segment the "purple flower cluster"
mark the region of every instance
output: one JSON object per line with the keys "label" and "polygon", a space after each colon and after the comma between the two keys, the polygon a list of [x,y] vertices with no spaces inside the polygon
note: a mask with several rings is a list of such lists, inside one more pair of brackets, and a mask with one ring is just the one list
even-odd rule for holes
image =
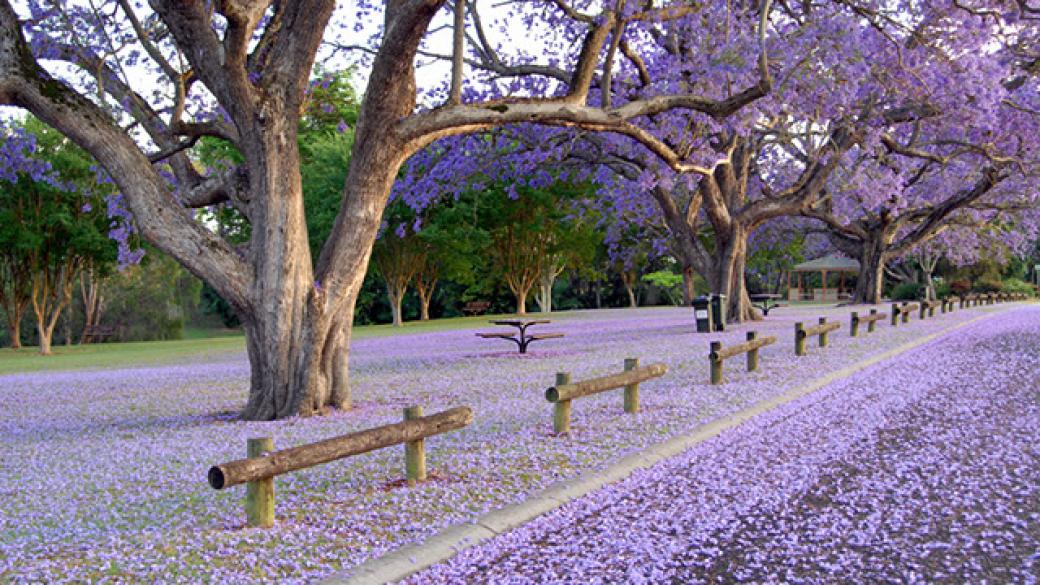
{"label": "purple flower cluster", "polygon": [[[552,324],[538,327],[567,334],[521,356],[504,344],[474,337],[473,329],[383,336],[359,331],[351,356],[355,410],[322,417],[261,423],[237,421],[235,415],[247,395],[249,368],[243,352],[195,356],[180,363],[87,371],[17,374],[0,377],[5,416],[0,421],[0,487],[4,512],[0,517],[0,581],[222,582],[303,581],[329,574],[525,497],[553,483],[596,467],[905,342],[1002,307],[967,310],[851,339],[845,332],[832,334],[831,347],[798,359],[792,354],[793,322],[814,322],[817,315],[847,321],[849,309],[783,308],[752,328],[781,340],[761,352],[762,371],[747,374],[739,363],[727,364],[727,384],[708,386],[708,342],[717,339],[729,344],[744,340],[745,326],[717,335],[695,334],[689,309],[655,308],[554,314]],[[400,449],[386,449],[277,478],[277,524],[270,530],[245,528],[241,488],[214,492],[205,481],[208,466],[243,456],[247,437],[272,436],[277,447],[289,447],[401,419],[401,407],[419,403],[430,413],[465,404],[476,412],[473,426],[427,441],[431,480],[415,488],[402,487],[403,457]],[[557,371],[570,371],[576,380],[619,371],[626,356],[669,365],[668,375],[643,385],[641,414],[623,414],[620,391],[582,399],[574,404],[573,431],[569,437],[551,437],[551,408],[542,395]]]}
{"label": "purple flower cluster", "polygon": [[410,578],[408,583],[527,583],[560,582],[608,583],[715,582],[794,583],[842,582],[963,583],[1036,583],[1040,564],[1040,465],[1035,433],[1040,424],[1035,365],[1040,356],[1040,311],[1032,308],[980,322],[773,410],[669,460],[649,468]]}

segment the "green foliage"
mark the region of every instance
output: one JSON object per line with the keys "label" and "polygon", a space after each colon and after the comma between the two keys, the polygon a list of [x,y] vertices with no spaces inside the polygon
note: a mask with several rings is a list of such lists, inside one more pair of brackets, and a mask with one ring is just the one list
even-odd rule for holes
{"label": "green foliage", "polygon": [[891,296],[892,300],[915,300],[921,298],[922,294],[922,287],[919,283],[911,282],[905,282],[895,286],[892,291]]}
{"label": "green foliage", "polygon": [[167,255],[150,250],[140,265],[129,267],[115,274],[103,284],[102,293],[107,302],[103,321],[115,327],[117,340],[126,341],[180,339],[189,313],[200,301],[202,284]]}
{"label": "green foliage", "polygon": [[942,281],[936,285],[935,290],[937,298],[941,299],[946,298],[954,294],[951,287],[951,283],[945,282],[947,281]]}
{"label": "green foliage", "polygon": [[681,274],[677,274],[669,270],[659,270],[642,276],[643,281],[659,288],[673,306],[682,304],[682,287],[683,279]]}
{"label": "green foliage", "polygon": [[1032,295],[1036,293],[1035,287],[1031,284],[1019,278],[1007,278],[1002,283],[1002,291],[1010,293],[1022,293]]}

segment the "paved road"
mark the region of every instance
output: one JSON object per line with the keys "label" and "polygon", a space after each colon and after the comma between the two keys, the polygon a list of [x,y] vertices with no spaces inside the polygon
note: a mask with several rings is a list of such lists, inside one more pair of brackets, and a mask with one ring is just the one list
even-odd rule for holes
{"label": "paved road", "polygon": [[1030,307],[980,322],[773,411],[619,483],[584,497],[519,529],[474,548],[410,578],[409,583],[896,583],[1037,583],[1040,560],[1040,309]]}

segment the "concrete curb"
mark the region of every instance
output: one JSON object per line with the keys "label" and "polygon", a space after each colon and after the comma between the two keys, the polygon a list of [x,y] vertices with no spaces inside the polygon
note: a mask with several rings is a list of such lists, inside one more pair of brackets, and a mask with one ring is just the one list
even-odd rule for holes
{"label": "concrete curb", "polygon": [[403,546],[385,555],[319,581],[320,585],[375,585],[398,581],[432,565],[449,559],[459,552],[524,524],[569,502],[629,476],[636,470],[649,467],[667,458],[677,455],[758,415],[811,393],[873,365],[911,350],[952,332],[1002,312],[994,311],[912,341],[822,377],[805,386],[759,402],[743,410],[705,424],[684,435],[680,435],[639,452],[631,454],[606,468],[591,470],[575,478],[557,483],[523,501],[489,512],[470,522],[452,526],[418,543]]}

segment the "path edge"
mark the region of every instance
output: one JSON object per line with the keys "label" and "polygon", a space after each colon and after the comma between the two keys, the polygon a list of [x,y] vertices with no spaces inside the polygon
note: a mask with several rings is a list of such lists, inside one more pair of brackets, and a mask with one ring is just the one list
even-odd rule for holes
{"label": "path edge", "polygon": [[450,526],[420,542],[402,546],[385,555],[373,558],[350,569],[332,574],[318,581],[318,585],[379,585],[402,580],[430,566],[447,560],[464,550],[516,528],[587,494],[628,477],[637,470],[644,469],[683,452],[757,416],[805,396],[885,360],[898,356],[972,324],[1009,311],[993,311],[916,339],[816,379],[807,385],[755,403],[747,408],[712,421],[664,441],[628,455],[608,467],[590,470],[574,478],[556,483],[541,491],[532,494],[524,500],[486,513],[471,521]]}

